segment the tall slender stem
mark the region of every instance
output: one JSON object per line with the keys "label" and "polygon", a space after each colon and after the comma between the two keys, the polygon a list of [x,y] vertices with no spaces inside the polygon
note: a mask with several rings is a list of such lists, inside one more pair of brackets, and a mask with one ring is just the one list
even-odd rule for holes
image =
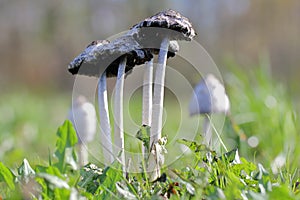
{"label": "tall slender stem", "polygon": [[151,126],[152,110],[152,95],[153,71],[153,59],[146,64],[144,73],[143,86],[143,99],[142,118],[142,124],[145,125]]}
{"label": "tall slender stem", "polygon": [[219,141],[226,152],[228,152],[228,150],[221,137],[219,133],[214,125],[211,120],[211,116],[207,114],[205,116],[210,124],[209,127],[210,125],[212,129],[213,129],[217,136],[219,140]]}
{"label": "tall slender stem", "polygon": [[156,71],[154,85],[153,107],[152,115],[151,130],[151,135],[150,142],[151,146],[155,141],[156,143],[160,137],[161,139],[162,123],[163,111],[164,91],[165,73],[166,67],[167,55],[169,43],[169,38],[167,37],[162,40],[158,57],[158,65]]}
{"label": "tall slender stem", "polygon": [[[152,96],[153,90],[152,92],[153,86],[152,87],[153,79],[153,59],[152,59],[148,62],[147,62],[145,67],[144,74],[143,85],[143,89],[142,116],[142,124],[144,125],[151,126],[152,110]],[[147,149],[142,143],[142,150],[143,158],[147,158],[149,154],[149,149]]]}
{"label": "tall slender stem", "polygon": [[126,171],[125,159],[124,144],[124,136],[123,115],[123,95],[125,74],[126,62],[126,57],[122,58],[119,64],[117,79],[115,89],[114,113],[115,124],[114,125],[114,131],[115,143],[117,150],[117,156],[120,152],[120,159],[123,169],[123,173],[127,172]]}
{"label": "tall slender stem", "polygon": [[164,91],[165,74],[167,57],[169,43],[169,39],[170,38],[166,37],[162,40],[158,57],[158,65],[156,71],[154,83],[154,91],[153,102],[152,115],[150,135],[150,148],[157,154],[155,155],[151,155],[151,153],[149,157],[148,170],[150,172],[152,172],[151,179],[153,180],[159,177],[160,175],[160,171],[161,165],[157,160],[158,156],[156,150],[152,149],[155,145],[154,144],[161,138],[162,124],[163,111]]}
{"label": "tall slender stem", "polygon": [[108,101],[107,94],[106,77],[106,73],[104,72],[101,76],[99,81],[98,84],[98,103],[99,107],[100,125],[100,134],[101,142],[103,149],[103,153],[105,160],[105,162],[111,163],[114,161],[112,149],[112,145],[111,130],[109,118]]}
{"label": "tall slender stem", "polygon": [[211,147],[212,141],[212,130],[211,123],[209,119],[208,115],[204,115],[203,130],[204,137],[203,135],[204,144],[208,146],[209,147]]}

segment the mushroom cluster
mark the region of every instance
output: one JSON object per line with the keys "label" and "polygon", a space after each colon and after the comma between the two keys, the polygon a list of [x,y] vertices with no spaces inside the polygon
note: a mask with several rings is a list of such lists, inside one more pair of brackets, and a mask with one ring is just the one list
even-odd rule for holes
{"label": "mushroom cluster", "polygon": [[[151,127],[150,144],[153,147],[161,137],[165,73],[167,58],[174,57],[179,48],[177,40],[191,41],[196,34],[190,21],[179,13],[170,9],[158,13],[142,21],[135,25],[124,35],[112,41],[102,40],[95,41],[88,45],[86,49],[69,64],[68,70],[73,74],[77,74],[100,77],[98,84],[98,97],[101,133],[101,140],[106,140],[103,143],[104,150],[103,151],[105,155],[112,155],[111,131],[110,127],[106,83],[106,77],[110,77],[117,76],[114,107],[115,143],[119,150],[114,155],[121,155],[120,160],[124,170],[125,168],[124,142],[123,123],[123,91],[125,74],[131,71],[134,66],[138,65],[145,64],[143,94],[143,124]],[[153,59],[154,55],[158,55],[158,64],[155,76],[154,84],[153,101],[152,98],[153,66]],[[155,162],[152,170],[159,171],[160,167],[160,162]],[[113,155],[107,158],[111,163],[114,159]],[[160,176],[158,171],[157,176]]]}

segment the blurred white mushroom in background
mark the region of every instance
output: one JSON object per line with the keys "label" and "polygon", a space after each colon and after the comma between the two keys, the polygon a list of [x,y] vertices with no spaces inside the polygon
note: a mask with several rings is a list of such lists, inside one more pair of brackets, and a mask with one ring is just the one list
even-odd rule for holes
{"label": "blurred white mushroom in background", "polygon": [[276,174],[278,174],[280,172],[281,168],[285,166],[286,162],[286,154],[284,153],[280,153],[280,154],[276,156],[276,157],[271,164],[271,168],[273,173]]}
{"label": "blurred white mushroom in background", "polygon": [[79,162],[80,166],[84,166],[84,165],[88,164],[88,149],[87,144],[93,140],[96,132],[97,120],[95,108],[93,104],[87,101],[87,99],[83,96],[79,96],[74,100],[73,105],[69,112],[68,117],[68,118],[72,123],[76,131],[77,137],[78,137],[79,157]]}
{"label": "blurred white mushroom in background", "polygon": [[255,136],[252,136],[248,138],[247,142],[250,147],[255,148],[257,147],[259,143],[259,139]]}
{"label": "blurred white mushroom in background", "polygon": [[[193,94],[189,106],[189,110],[190,116],[199,115],[197,114],[204,115],[204,122],[203,126],[204,140],[205,144],[209,146],[211,145],[212,134],[211,129],[212,128],[210,120],[210,115],[215,113],[219,113],[227,115],[230,111],[230,102],[223,85],[214,75],[208,74],[195,86]],[[226,150],[225,145],[223,145],[225,149]]]}
{"label": "blurred white mushroom in background", "polygon": [[222,113],[226,114],[229,113],[230,109],[230,104],[229,99],[225,91],[225,89],[223,85],[214,75],[210,74],[207,75],[207,76],[198,83],[194,89],[194,92],[192,98],[190,102],[189,110],[191,116],[198,114],[203,114]]}

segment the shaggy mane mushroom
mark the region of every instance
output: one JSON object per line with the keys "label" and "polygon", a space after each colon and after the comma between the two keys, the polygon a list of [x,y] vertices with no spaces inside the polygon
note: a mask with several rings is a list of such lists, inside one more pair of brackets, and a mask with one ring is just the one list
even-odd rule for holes
{"label": "shaggy mane mushroom", "polygon": [[[175,47],[170,45],[172,40],[180,40],[191,41],[196,34],[189,19],[183,16],[179,13],[170,9],[165,11],[160,12],[148,18],[133,26],[129,32],[144,48],[153,50],[151,51],[156,53],[159,49],[158,56],[158,65],[156,71],[154,83],[154,94],[152,106],[152,113],[150,136],[150,143],[151,149],[158,141],[161,137],[162,125],[163,108],[165,75],[166,63],[168,56],[175,55],[174,51],[169,54],[171,47]],[[154,171],[156,171],[156,175],[153,176],[154,179],[160,175],[160,167],[157,161],[153,161],[157,164],[149,162],[149,169],[155,167]],[[152,166],[156,164],[156,167]]]}
{"label": "shaggy mane mushroom", "polygon": [[141,48],[139,44],[130,36],[123,36],[111,42],[104,40],[93,41],[86,49],[69,64],[68,70],[73,74],[78,74],[90,76],[100,77],[98,84],[98,97],[100,121],[101,137],[104,141],[102,143],[104,147],[104,155],[109,162],[113,162],[111,132],[109,118],[107,94],[106,81],[106,77],[112,77],[117,76],[115,106],[114,110],[115,116],[115,140],[116,146],[121,150],[121,160],[120,158],[124,170],[125,168],[124,139],[123,126],[123,89],[125,74],[126,72],[130,72],[135,65],[139,65],[151,60],[153,56],[149,51]]}

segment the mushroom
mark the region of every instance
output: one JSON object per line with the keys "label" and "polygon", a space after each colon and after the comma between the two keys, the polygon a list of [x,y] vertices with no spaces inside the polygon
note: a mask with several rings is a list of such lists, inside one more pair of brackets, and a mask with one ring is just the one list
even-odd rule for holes
{"label": "mushroom", "polygon": [[131,32],[134,36],[145,48],[149,48],[153,50],[157,50],[159,46],[158,61],[158,66],[156,70],[154,85],[154,92],[152,113],[151,128],[150,145],[153,145],[161,136],[162,122],[163,108],[164,86],[167,55],[169,51],[170,41],[173,40],[182,40],[191,41],[195,35],[195,32],[190,21],[179,13],[170,9],[165,11],[160,12],[144,20],[132,27]]}
{"label": "mushroom", "polygon": [[[154,83],[154,95],[152,105],[152,117],[151,115],[151,111],[143,112],[145,114],[143,122],[151,124],[150,135],[150,152],[161,137],[163,110],[164,88],[165,77],[166,61],[169,56],[175,56],[175,53],[179,48],[177,43],[170,41],[181,40],[191,41],[196,34],[189,20],[176,11],[170,9],[158,13],[138,23],[131,28],[130,32],[144,48],[149,49],[156,54],[158,53],[158,63]],[[160,167],[158,163],[154,163],[157,159],[149,157],[149,169],[155,172],[159,172]],[[147,66],[148,69],[145,73],[144,86],[150,85],[148,81],[152,79],[151,70],[152,67]],[[147,105],[151,104],[145,99],[152,89],[152,86],[144,89],[144,109],[147,109]],[[158,178],[159,174],[153,175],[152,179]],[[151,63],[148,64],[151,66]],[[148,118],[151,117],[151,120]],[[150,109],[149,105],[148,109]]]}
{"label": "mushroom", "polygon": [[[144,125],[151,126],[152,114],[152,93],[153,73],[153,59],[148,62],[147,62],[144,73],[143,86],[143,101],[142,106],[143,104],[142,113],[142,124]],[[167,53],[167,58],[172,57],[174,57],[177,51],[178,52],[179,50],[179,46],[177,42],[178,41],[170,41],[168,55]],[[152,49],[148,48],[151,53],[155,55],[158,55],[159,51],[159,49]]]}
{"label": "mushroom", "polygon": [[79,165],[82,166],[88,164],[88,148],[87,143],[91,142],[94,138],[96,131],[96,127],[97,121],[96,112],[94,106],[89,102],[87,100],[84,96],[78,96],[74,101],[72,107],[69,112],[68,117],[68,118],[72,123],[76,131],[77,137],[78,137],[79,159]]}
{"label": "mushroom", "polygon": [[[206,145],[210,146],[212,142],[212,133],[211,128],[215,128],[210,121],[211,114],[216,113],[222,113],[226,115],[230,113],[230,104],[229,99],[225,91],[225,89],[221,82],[212,74],[208,74],[205,78],[200,81],[195,87],[189,106],[189,110],[190,116],[193,116],[199,114],[204,116],[203,130],[205,143]],[[218,137],[225,150],[227,151],[227,149],[216,130],[215,130]]]}
{"label": "mushroom", "polygon": [[[153,100],[152,92],[153,86],[152,88],[153,78],[153,59],[146,63],[144,74],[143,85],[143,92],[142,113],[142,122],[143,126],[151,126],[152,114],[152,102],[153,104],[152,98]],[[177,42],[178,41],[170,41],[169,49],[167,57],[174,57],[175,53],[179,51],[179,46]],[[142,146],[142,149],[143,157],[147,159],[150,152],[150,149],[146,148],[143,144]],[[152,54],[156,55],[159,53],[159,49],[148,49],[150,50]]]}
{"label": "mushroom", "polygon": [[[100,134],[101,140],[103,147],[103,153],[105,160],[109,162],[113,162],[112,147],[111,130],[109,118],[109,114],[107,98],[106,74],[105,68],[102,74],[98,83],[98,99],[100,122]],[[110,43],[108,40],[99,40],[91,42],[82,53],[78,56],[69,64],[68,69],[73,75],[78,74],[92,76],[98,76],[99,71],[94,64],[89,63],[85,63],[85,61],[93,52],[97,46],[102,46]]]}
{"label": "mushroom", "polygon": [[[125,35],[118,38],[111,42],[105,41],[105,43],[101,41],[97,42],[94,42],[94,48],[89,47],[69,64],[69,71],[73,74],[81,74],[91,76],[98,76],[102,73],[98,86],[100,122],[100,126],[104,133],[105,133],[104,138],[110,138],[109,142],[104,142],[104,147],[107,147],[108,153],[112,152],[110,133],[110,128],[108,110],[106,84],[106,77],[117,76],[114,107],[115,121],[115,142],[117,147],[120,148],[121,154],[121,160],[120,158],[124,170],[125,166],[124,141],[123,124],[123,89],[125,73],[130,71],[135,65],[139,65],[151,60],[153,56],[149,51],[141,49],[140,45],[129,35]],[[110,157],[110,161],[113,162],[113,157]]]}

